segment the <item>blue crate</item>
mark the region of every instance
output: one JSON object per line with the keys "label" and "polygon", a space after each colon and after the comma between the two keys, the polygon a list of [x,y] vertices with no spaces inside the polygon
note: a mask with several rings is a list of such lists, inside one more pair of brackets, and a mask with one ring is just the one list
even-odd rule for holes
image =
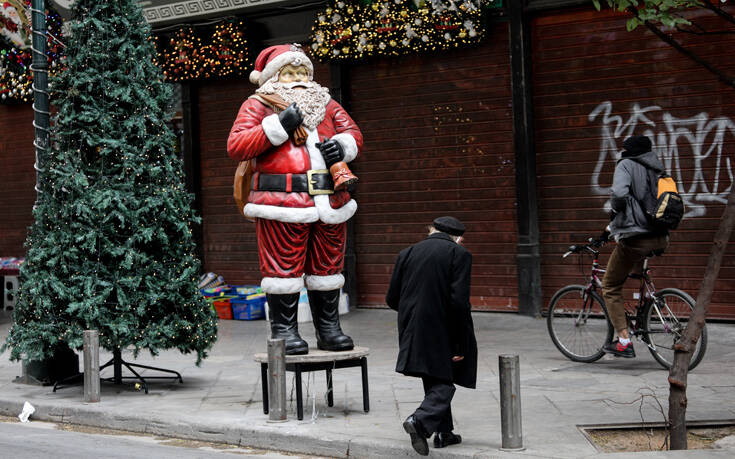
{"label": "blue crate", "polygon": [[265,307],[266,297],[264,295],[248,299],[244,297],[232,298],[230,302],[232,309],[233,319],[238,320],[256,320],[265,318]]}

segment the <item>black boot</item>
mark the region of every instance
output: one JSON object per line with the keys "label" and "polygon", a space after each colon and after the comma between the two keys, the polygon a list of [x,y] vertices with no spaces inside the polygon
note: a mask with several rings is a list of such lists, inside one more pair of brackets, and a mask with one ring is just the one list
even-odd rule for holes
{"label": "black boot", "polygon": [[354,349],[354,344],[351,338],[342,332],[339,322],[339,315],[338,311],[340,294],[340,290],[323,291],[309,290],[308,296],[317,338],[317,345],[320,350],[337,351],[342,351]]}
{"label": "black boot", "polygon": [[269,313],[271,325],[271,338],[276,339],[281,338],[285,339],[286,354],[291,355],[308,354],[308,344],[299,336],[297,323],[298,301],[300,296],[299,292],[290,294],[266,294],[269,309]]}

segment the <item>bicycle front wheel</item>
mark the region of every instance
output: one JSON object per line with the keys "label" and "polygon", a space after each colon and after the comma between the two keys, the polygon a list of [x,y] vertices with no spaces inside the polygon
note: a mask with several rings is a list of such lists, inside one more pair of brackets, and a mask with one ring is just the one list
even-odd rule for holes
{"label": "bicycle front wheel", "polygon": [[604,356],[603,345],[612,340],[613,328],[609,321],[604,302],[596,292],[586,292],[586,288],[581,285],[570,285],[558,290],[550,301],[547,318],[547,325],[550,336],[554,344],[565,356],[574,361],[583,362],[593,362]]}
{"label": "bicycle front wheel", "polygon": [[[669,370],[673,364],[674,354],[674,346],[681,338],[695,304],[694,300],[686,293],[678,289],[670,288],[656,292],[656,301],[651,301],[644,312],[645,321],[645,335],[648,339],[649,349],[653,357],[663,366]],[[707,340],[707,330],[705,325],[696,346],[691,355],[689,370],[691,370],[699,364],[703,358],[706,350]]]}

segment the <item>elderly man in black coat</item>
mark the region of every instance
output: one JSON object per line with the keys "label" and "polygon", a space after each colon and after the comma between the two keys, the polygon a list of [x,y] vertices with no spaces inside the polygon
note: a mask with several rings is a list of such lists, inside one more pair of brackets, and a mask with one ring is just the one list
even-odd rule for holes
{"label": "elderly man in black coat", "polygon": [[434,432],[434,446],[440,448],[461,442],[461,437],[453,433],[451,401],[455,391],[455,384],[475,389],[477,368],[477,349],[469,300],[472,257],[469,251],[459,244],[466,227],[454,217],[440,217],[434,220],[428,238],[399,252],[386,297],[387,305],[398,312],[399,350],[396,371],[405,375],[422,378],[425,397],[418,409],[404,421],[403,427],[410,436],[413,448],[421,455],[428,455],[428,439]]}

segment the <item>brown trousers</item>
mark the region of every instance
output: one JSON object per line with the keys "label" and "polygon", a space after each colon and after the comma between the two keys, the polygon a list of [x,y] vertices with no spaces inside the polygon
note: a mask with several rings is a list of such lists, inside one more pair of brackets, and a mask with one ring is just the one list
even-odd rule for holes
{"label": "brown trousers", "polygon": [[602,281],[602,290],[609,316],[613,326],[618,333],[627,328],[624,306],[623,287],[629,273],[635,271],[639,273],[642,269],[643,261],[654,252],[660,252],[668,247],[668,235],[642,235],[620,239],[608,262],[605,275]]}

